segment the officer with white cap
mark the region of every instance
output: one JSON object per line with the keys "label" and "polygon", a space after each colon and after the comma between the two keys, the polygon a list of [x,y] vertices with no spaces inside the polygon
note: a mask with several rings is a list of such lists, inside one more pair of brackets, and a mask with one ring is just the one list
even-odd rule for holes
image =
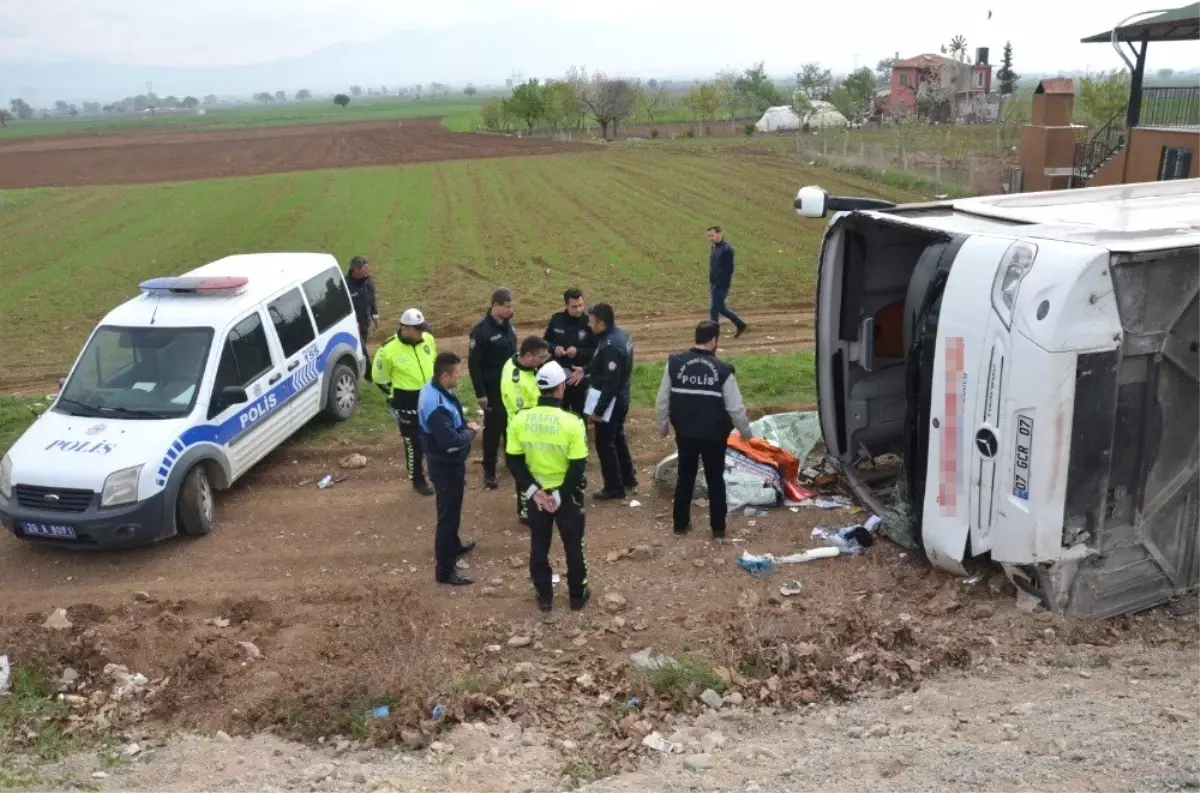
{"label": "officer with white cap", "polygon": [[571,610],[582,610],[590,598],[584,547],[585,522],[584,499],[588,453],[586,425],[581,417],[564,409],[563,402],[568,376],[559,363],[551,361],[540,368],[536,376],[541,395],[536,406],[517,413],[507,426],[507,463],[521,493],[530,499],[528,518],[531,539],[529,569],[540,610],[551,611],[553,597],[552,574],[548,557],[556,522],[567,561],[567,579]]}
{"label": "officer with white cap", "polygon": [[423,462],[424,455],[420,438],[417,415],[420,391],[432,380],[437,352],[436,342],[421,311],[410,307],[403,313],[398,331],[381,346],[374,356],[372,367],[372,380],[388,398],[391,410],[397,421],[404,445],[407,470],[414,489],[422,495],[433,495],[434,491],[426,479]]}

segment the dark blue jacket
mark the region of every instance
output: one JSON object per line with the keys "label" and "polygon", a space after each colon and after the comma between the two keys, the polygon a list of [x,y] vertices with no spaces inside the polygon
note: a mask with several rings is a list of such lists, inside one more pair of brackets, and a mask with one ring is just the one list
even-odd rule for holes
{"label": "dark blue jacket", "polygon": [[721,287],[730,287],[734,272],[734,249],[727,241],[723,240],[713,245],[710,254],[710,285]]}
{"label": "dark blue jacket", "polygon": [[418,417],[422,443],[431,466],[464,466],[476,433],[468,427],[461,404],[455,395],[447,391],[432,380],[421,390],[418,405]]}

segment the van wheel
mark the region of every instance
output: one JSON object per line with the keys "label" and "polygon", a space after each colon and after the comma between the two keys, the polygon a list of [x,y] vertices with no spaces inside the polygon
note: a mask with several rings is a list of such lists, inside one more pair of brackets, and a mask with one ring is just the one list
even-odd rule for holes
{"label": "van wheel", "polygon": [[352,417],[356,411],[358,404],[358,377],[357,372],[345,363],[339,363],[335,367],[329,380],[325,412],[328,418],[335,421],[345,421]]}
{"label": "van wheel", "polygon": [[178,524],[181,533],[187,536],[201,536],[209,534],[212,530],[215,516],[215,507],[214,492],[210,480],[203,464],[198,464],[189,471],[184,480],[179,493],[176,507]]}

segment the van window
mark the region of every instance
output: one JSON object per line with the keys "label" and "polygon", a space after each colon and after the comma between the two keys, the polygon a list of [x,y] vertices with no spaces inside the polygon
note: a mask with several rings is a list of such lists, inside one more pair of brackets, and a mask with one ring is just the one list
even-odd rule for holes
{"label": "van window", "polygon": [[240,322],[231,330],[224,348],[217,375],[217,390],[224,387],[248,387],[273,368],[269,346],[264,327],[259,314],[255,313]]}
{"label": "van window", "polygon": [[332,269],[305,282],[303,288],[316,323],[318,333],[324,333],[351,314],[352,308],[341,273],[336,269]]}
{"label": "van window", "polygon": [[290,358],[315,339],[315,333],[303,297],[298,289],[293,289],[269,304],[268,308],[271,319],[281,344],[285,356]]}

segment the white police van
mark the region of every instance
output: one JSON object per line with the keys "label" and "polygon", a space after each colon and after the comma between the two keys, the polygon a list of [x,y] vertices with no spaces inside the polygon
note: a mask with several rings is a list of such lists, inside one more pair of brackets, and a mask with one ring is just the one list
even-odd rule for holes
{"label": "white police van", "polygon": [[178,534],[207,535],[214,528],[214,490],[225,489],[319,413],[335,420],[347,420],[358,408],[358,382],[366,365],[348,290],[335,258],[327,254],[271,253],[228,256],[178,277],[156,278],[140,284],[141,294],[110,312],[92,333],[55,400],[0,461],[0,522],[21,539],[81,549],[136,546]]}

